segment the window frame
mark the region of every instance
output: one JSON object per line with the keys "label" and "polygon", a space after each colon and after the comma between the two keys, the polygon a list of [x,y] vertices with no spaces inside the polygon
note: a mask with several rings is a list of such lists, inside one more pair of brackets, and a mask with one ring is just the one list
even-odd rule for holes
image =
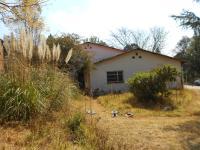
{"label": "window frame", "polygon": [[[120,83],[124,83],[124,78],[123,71],[121,70],[117,70],[119,71],[107,71],[106,74],[107,80],[107,84]],[[111,79],[112,77],[110,76],[113,76],[113,80],[110,79],[109,81],[109,75]],[[116,78],[115,82],[114,80],[113,82],[114,78]],[[112,74],[114,75],[111,75]]]}

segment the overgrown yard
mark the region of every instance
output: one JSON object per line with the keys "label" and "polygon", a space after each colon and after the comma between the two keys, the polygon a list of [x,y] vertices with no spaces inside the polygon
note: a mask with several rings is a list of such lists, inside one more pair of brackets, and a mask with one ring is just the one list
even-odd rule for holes
{"label": "overgrown yard", "polygon": [[[112,94],[104,96],[101,96],[96,99],[84,96],[81,96],[72,101],[67,107],[62,108],[62,110],[51,114],[51,116],[42,116],[36,120],[31,121],[27,124],[23,125],[22,123],[16,125],[12,123],[4,124],[0,129],[0,149],[71,149],[98,149],[102,150],[117,149],[115,150],[148,149],[196,149],[200,149],[200,118],[199,114],[200,110],[199,99],[200,91],[190,90],[185,90],[177,93],[177,100],[175,92],[170,99],[175,101],[172,103],[164,103],[160,104],[155,107],[148,108],[135,101],[133,95],[129,93],[119,94]],[[76,114],[81,111],[84,116],[84,111],[92,108],[97,114],[90,116],[92,115],[87,114],[85,119]],[[111,113],[114,109],[119,111],[119,116],[112,118]],[[123,115],[127,112],[133,112],[134,116],[130,118]],[[173,110],[163,111],[164,106],[173,106]]]}
{"label": "overgrown yard", "polygon": [[[93,108],[97,111],[99,119],[99,126],[109,129],[110,139],[114,145],[120,142],[122,149],[200,149],[200,118],[199,114],[200,110],[200,91],[194,90],[184,90],[177,93],[172,94],[171,98],[172,102],[170,104],[174,107],[173,110],[165,111],[164,112],[163,107],[167,104],[165,103],[156,107],[146,108],[134,100],[133,95],[129,93],[121,94],[113,94],[105,96],[98,97],[96,101],[92,103]],[[111,110],[115,110],[114,109],[119,111],[119,116],[115,118],[111,118]],[[127,112],[134,112],[134,118],[128,118],[123,115]],[[166,105],[169,106],[169,103]]]}
{"label": "overgrown yard", "polygon": [[200,113],[200,90],[194,90],[187,89],[183,90],[171,91],[171,93],[170,97],[163,100],[158,100],[156,104],[150,104],[152,103],[146,104],[146,105],[139,102],[138,102],[132,93],[116,94],[112,94],[104,96],[98,97],[97,100],[102,106],[110,110],[117,110],[121,113],[132,112],[137,116],[135,117],[144,116],[186,116],[199,115]]}

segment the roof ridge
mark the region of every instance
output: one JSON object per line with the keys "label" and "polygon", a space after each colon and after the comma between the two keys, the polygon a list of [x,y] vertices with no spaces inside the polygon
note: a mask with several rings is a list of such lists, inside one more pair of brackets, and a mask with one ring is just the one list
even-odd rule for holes
{"label": "roof ridge", "polygon": [[104,45],[98,43],[88,42],[84,42],[83,44],[82,42],[82,46],[84,44],[92,44],[101,46],[113,49],[119,51],[123,52],[123,53],[110,57],[103,59],[97,62],[94,63],[97,63],[111,59],[114,57],[117,57],[127,53],[131,52],[135,50],[138,50],[146,52],[157,55],[164,57],[165,57],[179,61],[184,62],[183,60],[176,58],[175,58],[171,56],[166,55],[154,52],[140,48],[139,48],[132,50],[126,50],[115,48],[110,46]]}
{"label": "roof ridge", "polygon": [[80,45],[87,44],[92,44],[104,47],[110,48],[114,50],[115,50],[122,52],[126,52],[122,49],[121,49],[113,47],[106,45],[105,45],[98,43],[89,42],[85,42]]}
{"label": "roof ridge", "polygon": [[132,50],[127,50],[123,53],[110,57],[103,59],[97,62],[94,63],[97,64],[105,61],[110,60],[117,57],[121,56],[125,54],[130,53],[136,50],[137,50],[149,53],[156,55],[157,55],[171,59],[179,61],[183,63],[184,61],[180,59],[169,56],[162,54],[154,52],[153,52],[139,48],[138,49]]}

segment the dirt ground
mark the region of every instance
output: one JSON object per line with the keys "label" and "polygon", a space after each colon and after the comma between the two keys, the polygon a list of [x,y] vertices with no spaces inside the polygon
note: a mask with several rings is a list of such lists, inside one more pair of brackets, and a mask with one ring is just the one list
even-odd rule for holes
{"label": "dirt ground", "polygon": [[170,150],[189,149],[196,150],[200,149],[200,116],[182,117],[139,117],[135,116],[131,118],[127,118],[122,114],[112,119],[111,112],[102,107],[97,101],[98,100],[93,100],[91,103],[92,108],[97,114],[93,117],[97,118],[99,126],[107,129],[109,132],[110,139],[114,145],[121,145],[123,149],[149,149],[156,150],[154,149]]}

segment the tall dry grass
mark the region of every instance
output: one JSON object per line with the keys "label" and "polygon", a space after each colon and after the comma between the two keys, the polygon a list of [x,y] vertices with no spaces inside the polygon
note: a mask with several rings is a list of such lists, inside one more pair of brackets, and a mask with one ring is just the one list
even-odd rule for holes
{"label": "tall dry grass", "polygon": [[[34,45],[33,39],[31,34],[21,30],[20,34],[16,35],[12,34],[9,36],[4,37],[4,46],[6,50],[5,65],[5,69],[4,73],[0,76],[0,121],[25,121],[30,119],[40,114],[43,114],[48,111],[52,111],[60,109],[64,103],[67,103],[71,97],[78,95],[78,90],[75,84],[70,78],[68,74],[60,72],[56,65],[59,60],[61,51],[59,45],[54,45],[52,52],[46,43],[46,40],[44,36],[40,36],[39,43],[38,45]],[[69,52],[71,53],[67,56],[67,60],[69,60],[73,52]],[[0,47],[2,50],[2,44]]]}
{"label": "tall dry grass", "polygon": [[[99,129],[94,123],[91,127],[84,117],[83,112],[77,113],[81,110],[72,108],[70,101],[75,99],[79,95],[79,91],[76,86],[76,85],[67,73],[62,72],[56,67],[60,57],[60,45],[54,45],[52,50],[46,45],[46,38],[41,35],[39,45],[34,45],[31,34],[21,31],[20,35],[16,36],[12,35],[4,38],[4,45],[7,51],[7,54],[5,64],[5,72],[0,77],[0,123],[10,123],[10,121],[29,121],[27,130],[29,131],[25,137],[18,146],[21,147],[27,147],[33,149],[41,149],[45,148],[60,149],[73,149],[77,147],[83,149],[111,149],[113,145],[109,145],[106,131]],[[70,60],[72,53],[71,49],[65,60],[66,64]],[[70,112],[74,109],[75,112]]]}

